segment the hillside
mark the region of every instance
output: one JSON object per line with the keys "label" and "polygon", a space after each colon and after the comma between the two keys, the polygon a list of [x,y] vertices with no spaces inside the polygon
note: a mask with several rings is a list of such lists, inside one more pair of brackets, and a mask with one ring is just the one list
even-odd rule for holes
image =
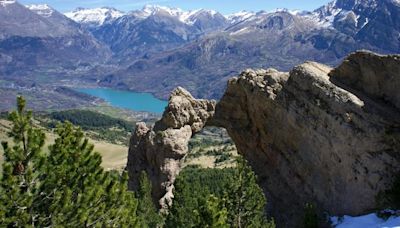
{"label": "hillside", "polygon": [[[122,170],[126,165],[127,159],[127,155],[128,147],[125,145],[119,145],[115,144],[102,140],[97,140],[90,138],[90,142],[95,146],[95,150],[102,155],[103,161],[102,165],[105,169],[110,170]],[[0,119],[0,141],[7,141],[11,143],[8,138],[7,134],[10,130],[10,122],[4,119]],[[46,152],[49,145],[53,144],[56,136],[54,132],[50,129],[46,129],[46,143],[44,147]],[[3,148],[1,148],[0,153],[0,165],[2,164],[3,158]]]}

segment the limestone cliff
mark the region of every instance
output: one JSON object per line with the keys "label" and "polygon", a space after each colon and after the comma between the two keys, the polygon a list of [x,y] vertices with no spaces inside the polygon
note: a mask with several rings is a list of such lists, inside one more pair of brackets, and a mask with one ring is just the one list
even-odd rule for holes
{"label": "limestone cliff", "polygon": [[191,136],[199,131],[207,124],[226,128],[241,154],[247,159],[259,177],[260,182],[269,200],[272,214],[277,216],[279,224],[283,226],[293,225],[299,217],[305,203],[313,201],[321,210],[337,215],[347,214],[354,215],[361,214],[375,208],[375,195],[390,185],[394,176],[400,169],[400,55],[381,56],[366,52],[358,52],[351,55],[336,69],[313,62],[307,62],[294,68],[290,73],[279,72],[273,69],[261,70],[247,70],[238,77],[230,80],[224,96],[216,106],[214,101],[196,100],[180,87],[173,93],[163,118],[151,129],[139,124],[132,137],[128,165],[130,176],[130,187],[134,190],[138,171],[145,170],[149,173],[156,188],[153,195],[156,199],[172,197],[173,182],[179,172],[181,159],[188,153],[187,144]]}

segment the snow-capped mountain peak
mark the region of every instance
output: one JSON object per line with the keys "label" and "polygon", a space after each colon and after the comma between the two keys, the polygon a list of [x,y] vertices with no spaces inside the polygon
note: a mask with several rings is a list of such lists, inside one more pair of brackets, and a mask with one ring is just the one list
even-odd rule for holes
{"label": "snow-capped mountain peak", "polygon": [[100,8],[87,9],[83,8],[78,8],[74,11],[65,13],[65,15],[76,22],[83,24],[96,26],[99,26],[107,22],[107,21],[111,21],[116,19],[125,15],[125,13],[116,9],[107,7],[102,7]]}
{"label": "snow-capped mountain peak", "polygon": [[162,6],[158,5],[145,5],[142,10],[132,12],[135,16],[144,18],[160,13],[166,14],[177,19],[183,23],[191,25],[195,23],[198,18],[199,17],[207,15],[212,18],[219,14],[217,11],[204,9],[191,10],[187,11],[183,10],[179,8]]}
{"label": "snow-capped mountain peak", "polygon": [[254,12],[244,11],[239,11],[241,12],[230,14],[225,16],[230,22],[231,24],[235,24],[242,21],[246,20],[251,17],[255,16],[255,14]]}
{"label": "snow-capped mountain peak", "polygon": [[[376,8],[378,4],[378,0],[335,0],[323,6],[313,11],[314,12],[304,13],[303,15],[315,21],[323,27],[330,27],[334,26],[335,21],[343,21],[349,18],[353,18],[356,26],[361,23],[357,20],[360,18],[359,11],[368,12],[364,10],[361,10],[369,8],[372,9]],[[363,19],[365,21],[361,22],[365,25],[365,24],[368,19],[367,15],[363,15]],[[391,0],[394,1],[400,1],[400,0]]]}
{"label": "snow-capped mountain peak", "polygon": [[205,18],[213,19],[218,15],[226,20],[226,18],[222,15],[217,12],[218,11],[213,10],[201,9],[197,9],[199,10],[195,10],[187,11],[180,15],[179,18],[182,22],[192,25],[196,23],[197,20],[199,20],[199,18]]}
{"label": "snow-capped mountain peak", "polygon": [[185,12],[183,10],[179,8],[169,7],[157,5],[145,5],[142,10],[143,14],[148,16],[153,15],[160,12],[164,12],[172,16],[178,17]]}
{"label": "snow-capped mountain peak", "polygon": [[312,12],[310,12],[306,14],[304,14],[304,16],[314,21],[318,24],[323,27],[329,27],[333,26],[333,23],[336,17],[342,10],[343,9],[336,8],[335,5],[336,1],[328,4]]}
{"label": "snow-capped mountain peak", "polygon": [[46,17],[51,17],[55,11],[55,10],[48,5],[46,4],[34,4],[30,5],[26,5],[27,8],[41,16]]}
{"label": "snow-capped mountain peak", "polygon": [[294,15],[302,15],[306,13],[307,13],[307,11],[294,9],[295,10],[284,8],[277,8],[274,10],[270,11],[270,13],[284,12]]}

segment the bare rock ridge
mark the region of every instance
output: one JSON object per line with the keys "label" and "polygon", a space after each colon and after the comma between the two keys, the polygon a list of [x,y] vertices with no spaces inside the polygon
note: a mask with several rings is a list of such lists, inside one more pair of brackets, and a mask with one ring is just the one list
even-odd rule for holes
{"label": "bare rock ridge", "polygon": [[162,119],[151,129],[140,123],[132,136],[128,160],[128,169],[130,176],[130,188],[135,189],[138,172],[143,170],[147,171],[155,188],[153,193],[154,199],[172,199],[173,182],[180,169],[181,161],[188,152],[187,144],[190,138],[206,125],[225,127],[241,154],[247,159],[259,177],[259,181],[267,195],[272,214],[276,216],[278,224],[287,227],[298,219],[305,203],[310,202],[314,203],[322,210],[335,215],[358,215],[376,208],[375,195],[390,186],[396,173],[400,171],[400,55],[382,56],[367,52],[357,52],[352,54],[336,69],[313,62],[307,62],[294,68],[290,73],[280,72],[273,69],[261,70],[247,70],[239,76],[229,80],[227,90],[218,104],[214,101],[196,100],[181,87],[174,91]]}

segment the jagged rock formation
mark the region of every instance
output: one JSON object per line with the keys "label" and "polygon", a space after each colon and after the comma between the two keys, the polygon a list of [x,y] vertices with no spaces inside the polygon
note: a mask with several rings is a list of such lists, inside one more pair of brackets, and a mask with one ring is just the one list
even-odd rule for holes
{"label": "jagged rock formation", "polygon": [[154,199],[159,200],[160,205],[163,207],[171,203],[173,184],[181,168],[181,161],[188,152],[188,144],[191,137],[203,129],[205,125],[214,114],[216,101],[196,100],[183,88],[177,88],[172,94],[167,108],[161,120],[156,123],[153,129],[149,129],[145,123],[138,123],[131,139],[128,160],[128,167],[130,178],[129,183],[129,187],[135,190],[138,185],[138,181],[141,171],[146,171],[153,184],[153,190],[152,194]]}
{"label": "jagged rock formation", "polygon": [[238,77],[230,80],[224,96],[214,109],[214,101],[194,100],[184,89],[178,89],[172,94],[169,106],[160,122],[152,129],[139,125],[133,136],[130,149],[128,167],[131,177],[131,188],[135,187],[135,181],[138,171],[145,170],[149,172],[156,190],[154,196],[158,199],[165,194],[170,198],[172,185],[179,168],[180,161],[187,153],[187,143],[190,137],[205,125],[212,125],[226,128],[241,154],[248,160],[257,174],[269,200],[272,214],[278,219],[278,224],[287,227],[295,224],[301,213],[305,203],[310,202],[315,203],[321,210],[337,215],[349,214],[356,215],[364,213],[375,208],[375,196],[391,184],[394,174],[400,171],[400,74],[400,55],[381,56],[366,52],[358,52],[351,55],[336,69],[313,62],[307,62],[294,68],[290,73],[279,72],[273,69],[252,71],[248,69]]}

